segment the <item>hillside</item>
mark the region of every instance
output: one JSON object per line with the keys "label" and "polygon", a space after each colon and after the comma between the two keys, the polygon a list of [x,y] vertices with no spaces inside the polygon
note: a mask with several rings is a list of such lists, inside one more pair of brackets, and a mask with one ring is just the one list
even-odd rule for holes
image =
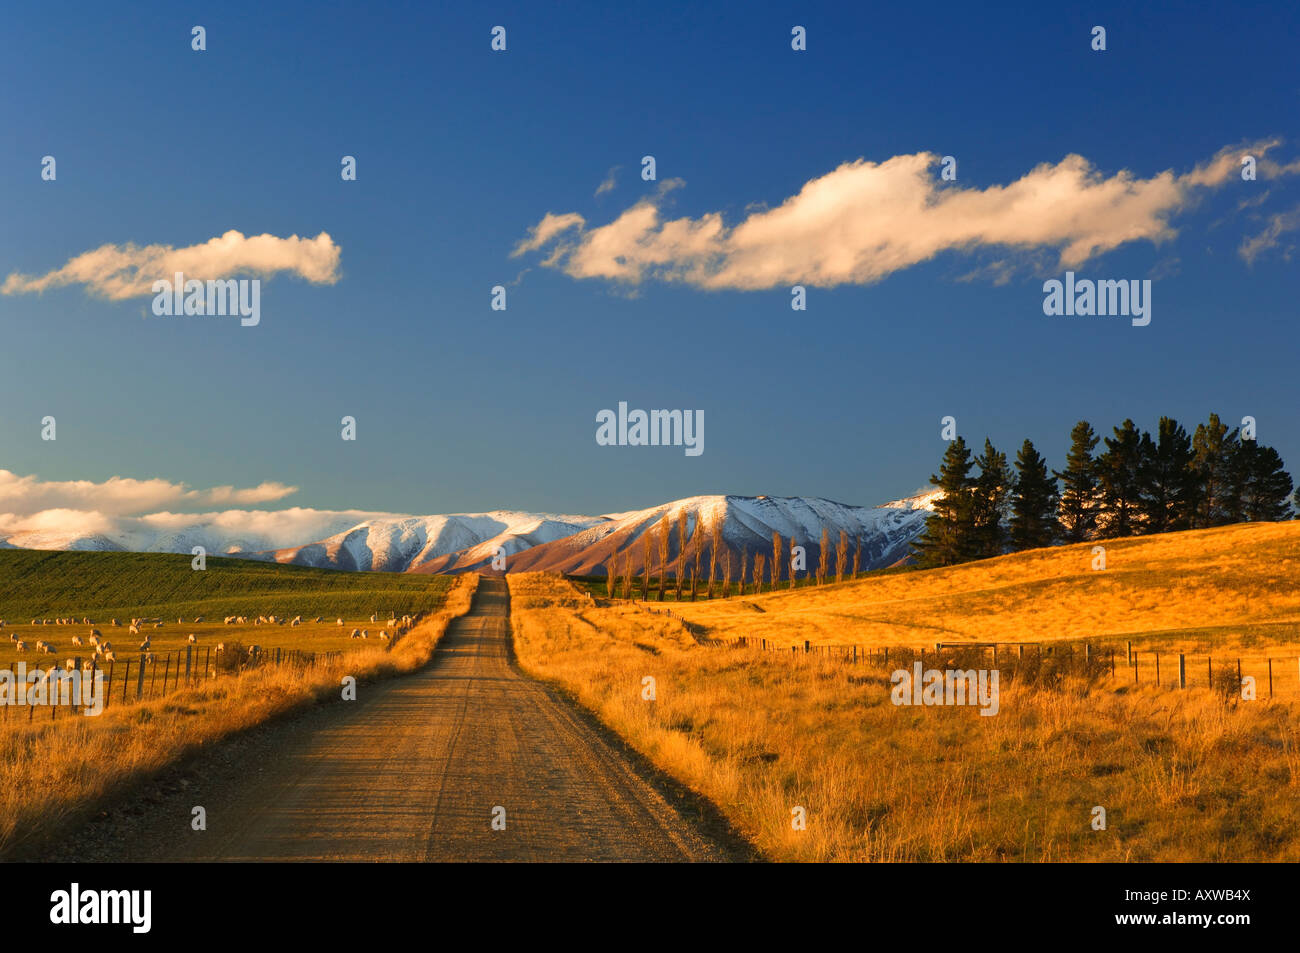
{"label": "hillside", "polygon": [[206,571],[193,571],[189,555],[33,551],[0,549],[0,617],[12,625],[26,625],[32,617],[84,616],[208,616],[274,613],[358,617],[386,609],[399,614],[433,609],[440,605],[450,581],[386,573],[345,573],[232,559],[208,557]]}
{"label": "hillside", "polygon": [[[839,584],[673,606],[674,610],[718,638],[759,637],[785,644],[800,642],[878,646],[929,645],[941,641],[1039,641],[1088,638],[1176,640],[1183,645],[1265,644],[1295,647],[1300,641],[1300,521],[1249,524],[1028,551],[950,568],[887,574]],[[1106,547],[1106,570],[1092,570],[1093,545]]]}

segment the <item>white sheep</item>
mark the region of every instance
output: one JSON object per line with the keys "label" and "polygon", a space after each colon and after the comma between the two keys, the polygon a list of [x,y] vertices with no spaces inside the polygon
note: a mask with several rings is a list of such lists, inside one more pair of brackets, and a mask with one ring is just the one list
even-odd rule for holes
{"label": "white sheep", "polygon": [[362,629],[360,634],[360,638],[364,639],[368,639],[368,630]]}
{"label": "white sheep", "polygon": [[297,616],[290,623],[291,627],[296,627],[301,625],[301,616]]}
{"label": "white sheep", "polygon": [[75,646],[81,646],[84,644],[81,636],[77,635],[73,635],[71,638],[71,643]]}
{"label": "white sheep", "polygon": [[354,628],[351,633],[350,638],[355,639],[361,637],[360,629]]}
{"label": "white sheep", "polygon": [[134,623],[132,623],[129,628],[129,634],[134,635],[139,635],[140,631],[139,627]]}
{"label": "white sheep", "polygon": [[144,652],[150,651],[151,645],[150,638],[146,637],[139,645],[139,651]]}
{"label": "white sheep", "polygon": [[203,618],[204,617],[200,616],[195,618],[194,622],[197,624],[203,622]]}
{"label": "white sheep", "polygon": [[96,628],[92,628],[90,634],[90,639],[95,640],[102,637],[102,633]]}
{"label": "white sheep", "polygon": [[337,626],[341,627],[344,625],[344,621],[341,617],[337,619]]}
{"label": "white sheep", "polygon": [[45,654],[55,654],[56,649],[51,643],[45,642],[41,648],[41,651]]}
{"label": "white sheep", "polygon": [[188,635],[187,643],[191,644],[197,644],[198,640],[196,634],[192,633]]}
{"label": "white sheep", "polygon": [[17,653],[22,653],[26,652],[28,647],[26,641],[18,640],[15,645],[15,649]]}
{"label": "white sheep", "polygon": [[112,618],[109,624],[113,627],[120,627],[120,623],[116,618]]}
{"label": "white sheep", "polygon": [[115,662],[116,658],[115,653],[111,650],[107,650],[109,651],[105,651],[103,657],[105,661],[110,662]]}

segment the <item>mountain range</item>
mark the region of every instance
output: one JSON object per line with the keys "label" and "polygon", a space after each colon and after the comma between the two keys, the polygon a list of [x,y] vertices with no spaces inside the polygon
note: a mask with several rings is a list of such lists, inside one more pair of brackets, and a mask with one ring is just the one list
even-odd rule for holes
{"label": "mountain range", "polygon": [[[210,553],[338,570],[437,573],[495,570],[504,558],[507,571],[551,571],[604,576],[615,558],[620,572],[644,569],[645,537],[667,519],[670,525],[670,560],[677,556],[677,520],[685,513],[688,543],[701,525],[701,566],[708,566],[714,524],[719,524],[719,567],[729,552],[738,573],[742,554],[771,553],[773,532],[805,548],[808,568],[818,564],[822,527],[827,528],[833,548],[842,530],[849,539],[849,559],[860,544],[862,570],[891,566],[907,556],[910,544],[921,532],[936,494],[932,492],[871,507],[852,506],[818,498],[720,495],[691,497],[625,513],[585,516],[501,510],[486,513],[414,516],[380,514],[357,521],[353,512],[325,513],[319,525],[335,533],[289,546],[278,544],[277,534],[224,533],[220,522],[197,515],[192,523],[170,513],[165,530],[98,526],[83,533],[65,528],[59,532],[15,531],[0,539],[0,548],[18,548],[191,553],[196,545]],[[651,566],[658,567],[658,538],[652,544]]]}

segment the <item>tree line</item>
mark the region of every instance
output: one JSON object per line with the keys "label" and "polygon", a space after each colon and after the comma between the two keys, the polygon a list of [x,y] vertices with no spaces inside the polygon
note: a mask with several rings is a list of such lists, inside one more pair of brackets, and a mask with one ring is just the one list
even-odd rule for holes
{"label": "tree line", "polygon": [[1191,434],[1173,418],[1161,416],[1154,435],[1138,428],[1130,418],[1113,428],[1113,435],[1101,441],[1087,420],[1074,425],[1064,470],[1052,470],[1030,440],[1025,439],[1012,466],[986,437],[983,452],[974,458],[961,436],[949,442],[938,474],[930,477],[931,484],[943,491],[913,549],[920,566],[937,567],[1051,545],[1209,527],[1248,521],[1276,521],[1290,518],[1293,482],[1277,452],[1221,422],[1214,413]]}

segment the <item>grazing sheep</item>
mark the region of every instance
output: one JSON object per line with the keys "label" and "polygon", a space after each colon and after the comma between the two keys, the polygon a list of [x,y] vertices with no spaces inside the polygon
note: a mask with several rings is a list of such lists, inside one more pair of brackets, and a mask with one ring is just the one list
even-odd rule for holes
{"label": "grazing sheep", "polygon": [[196,634],[191,633],[188,636],[187,642],[190,644],[196,644],[198,640]]}
{"label": "grazing sheep", "polygon": [[163,627],[163,622],[159,621],[154,624],[154,628],[159,628]]}
{"label": "grazing sheep", "polygon": [[233,624],[235,617],[231,616],[224,617],[223,624],[225,625],[229,625]]}
{"label": "grazing sheep", "polygon": [[195,618],[194,622],[197,624],[203,622],[203,618],[204,617],[200,616]]}
{"label": "grazing sheep", "polygon": [[379,638],[382,640],[390,640],[390,634],[386,631],[380,632]]}
{"label": "grazing sheep", "polygon": [[55,647],[50,643],[47,642],[42,645],[41,650],[44,654],[55,654]]}
{"label": "grazing sheep", "polygon": [[368,639],[368,630],[362,629],[360,634],[360,638],[364,639]]}
{"label": "grazing sheep", "polygon": [[68,672],[74,671],[76,667],[76,660],[73,658],[68,658],[65,663],[65,667]]}
{"label": "grazing sheep", "polygon": [[27,651],[27,642],[20,640],[18,640],[15,645],[15,650],[19,653],[23,653]]}
{"label": "grazing sheep", "polygon": [[[322,617],[318,617],[313,620],[316,625],[322,622]],[[3,625],[3,621],[0,621],[0,627],[4,626]]]}
{"label": "grazing sheep", "polygon": [[75,646],[83,646],[83,640],[79,635],[75,635],[71,637],[71,643]]}
{"label": "grazing sheep", "polygon": [[110,624],[113,627],[120,627],[120,623],[116,618],[112,618]]}
{"label": "grazing sheep", "polygon": [[297,616],[290,623],[291,627],[296,627],[301,625],[301,617]]}
{"label": "grazing sheep", "polygon": [[91,639],[96,639],[102,637],[102,633],[96,628],[92,628],[90,634]]}
{"label": "grazing sheep", "polygon": [[222,642],[217,644],[216,648],[216,652],[220,653],[225,651],[225,647],[224,642]]}
{"label": "grazing sheep", "polygon": [[109,651],[105,651],[103,657],[105,661],[110,662],[115,662],[116,660],[115,653],[111,650],[107,650]]}
{"label": "grazing sheep", "polygon": [[106,654],[112,651],[113,647],[111,641],[102,641],[96,645],[97,652]]}
{"label": "grazing sheep", "polygon": [[18,641],[18,634],[12,631],[9,635],[10,640],[15,642]]}
{"label": "grazing sheep", "polygon": [[356,639],[361,637],[361,633],[358,628],[354,628],[351,633],[350,638]]}
{"label": "grazing sheep", "polygon": [[140,633],[139,627],[134,623],[132,623],[129,628],[129,633],[132,635],[139,635]]}
{"label": "grazing sheep", "polygon": [[344,621],[341,617],[337,619],[337,625],[341,627],[344,625]]}
{"label": "grazing sheep", "polygon": [[248,654],[250,658],[256,657],[261,651],[260,646],[254,644],[249,646],[248,650]]}
{"label": "grazing sheep", "polygon": [[94,656],[83,661],[82,666],[83,670],[90,671],[96,668]]}
{"label": "grazing sheep", "polygon": [[147,637],[139,644],[139,651],[146,652],[150,650],[151,646],[151,641]]}

